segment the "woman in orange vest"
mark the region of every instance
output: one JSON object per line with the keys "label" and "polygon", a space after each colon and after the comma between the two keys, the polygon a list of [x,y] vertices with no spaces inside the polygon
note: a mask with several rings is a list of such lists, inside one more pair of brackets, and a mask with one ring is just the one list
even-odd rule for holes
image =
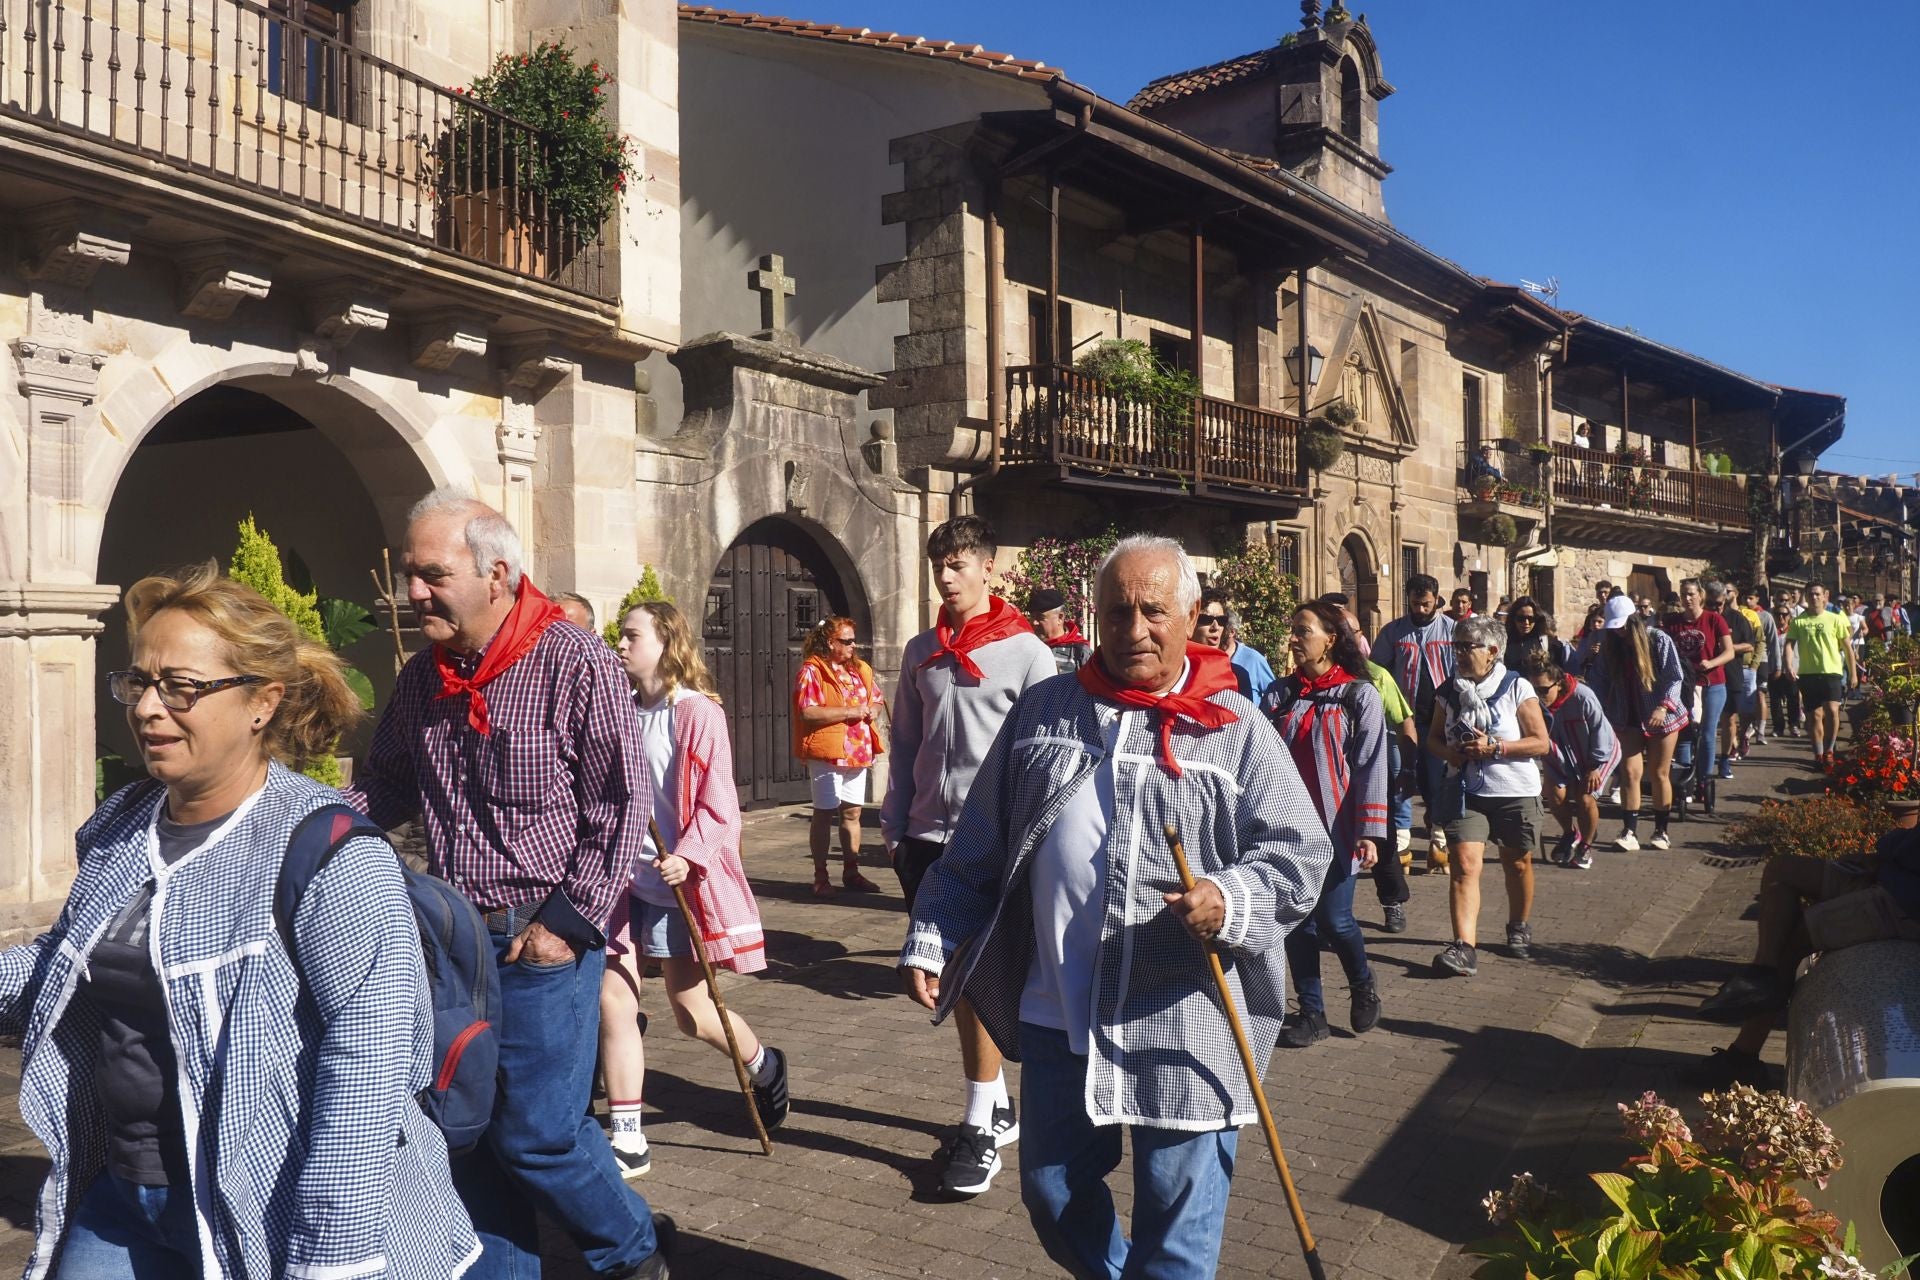
{"label": "woman in orange vest", "polygon": [[862,808],[866,800],[868,768],[883,749],[876,718],[885,703],[871,667],[856,655],[856,628],[849,618],[835,616],[826,618],[808,634],[794,693],[794,754],[808,762],[813,809],[810,833],[815,897],[832,897],[838,892],[829,877],[828,858],[834,815],[838,815],[843,861],[843,886],[851,892],[878,892],[878,886],[861,875],[858,865]]}

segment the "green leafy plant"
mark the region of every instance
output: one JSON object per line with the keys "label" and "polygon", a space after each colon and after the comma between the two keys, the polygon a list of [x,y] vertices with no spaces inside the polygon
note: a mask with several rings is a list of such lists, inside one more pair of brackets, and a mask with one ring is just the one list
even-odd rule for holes
{"label": "green leafy plant", "polygon": [[[286,583],[281,552],[251,514],[238,525],[238,544],[229,564],[228,577],[251,587],[293,622],[307,637],[338,652],[346,645],[365,636],[374,626],[369,611],[351,602],[332,599],[322,602],[314,592],[301,593]],[[330,786],[339,786],[344,780],[336,756],[328,754],[307,762],[304,773]],[[342,673],[367,710],[374,706],[375,693],[369,678],[355,667],[347,664]]]}
{"label": "green leafy plant", "polygon": [[650,564],[645,564],[637,584],[629,590],[602,629],[602,637],[610,647],[617,646],[620,638],[620,625],[626,614],[639,604],[654,602],[671,602],[671,597],[665,593],[654,567]]}
{"label": "green leafy plant", "polygon": [[[529,195],[536,219],[553,218],[589,242],[597,238],[627,187],[638,176],[631,142],[612,128],[605,115],[605,86],[614,79],[595,62],[580,66],[565,43],[543,42],[528,53],[502,55],[488,72],[467,88],[455,90],[465,101],[457,108],[442,143],[437,189],[446,194],[505,189]],[[502,124],[477,104],[531,127],[532,133]]]}
{"label": "green leafy plant", "polygon": [[1047,587],[1058,591],[1065,597],[1065,614],[1071,620],[1090,621],[1092,614],[1094,576],[1100,562],[1118,541],[1122,533],[1112,525],[1097,533],[1077,539],[1039,537],[1017,555],[1013,567],[1005,575],[1002,594],[1025,610],[1033,592]]}
{"label": "green leafy plant", "polygon": [[1500,546],[1509,546],[1514,544],[1519,536],[1517,524],[1512,517],[1503,513],[1496,513],[1487,517],[1482,523],[1481,540],[1489,545]]}
{"label": "green leafy plant", "polygon": [[1127,403],[1146,407],[1156,431],[1175,434],[1190,428],[1194,401],[1200,387],[1193,373],[1170,366],[1156,356],[1147,342],[1136,339],[1109,339],[1097,343],[1074,363],[1075,371],[1096,378],[1106,392]]}
{"label": "green leafy plant", "polygon": [[1299,582],[1294,576],[1279,572],[1270,547],[1259,541],[1249,541],[1242,548],[1219,558],[1209,581],[1229,593],[1240,622],[1239,640],[1265,655],[1279,671],[1287,668],[1286,640],[1299,599]]}
{"label": "green leafy plant", "polygon": [[[1466,1253],[1486,1259],[1474,1273],[1476,1280],[1821,1280],[1827,1276],[1877,1280],[1853,1255],[1853,1233],[1794,1189],[1803,1180],[1823,1187],[1840,1162],[1838,1141],[1805,1103],[1784,1094],[1739,1086],[1701,1098],[1706,1112],[1697,1138],[1679,1112],[1650,1091],[1633,1104],[1619,1104],[1626,1135],[1644,1147],[1617,1171],[1589,1175],[1610,1208],[1598,1216],[1582,1216],[1573,1204],[1525,1172],[1482,1200],[1490,1220],[1503,1234],[1466,1246]],[[1889,1276],[1905,1273],[1904,1262],[1885,1272]]]}
{"label": "green leafy plant", "polygon": [[1765,799],[1757,809],[1729,823],[1727,834],[1730,845],[1766,856],[1803,856],[1829,860],[1872,853],[1879,837],[1893,825],[1884,808],[1862,804],[1843,794],[1830,792],[1788,801]]}

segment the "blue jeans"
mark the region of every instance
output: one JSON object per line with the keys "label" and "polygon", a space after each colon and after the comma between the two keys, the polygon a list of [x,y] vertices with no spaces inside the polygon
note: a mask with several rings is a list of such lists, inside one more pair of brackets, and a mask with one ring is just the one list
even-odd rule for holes
{"label": "blue jeans", "polygon": [[1094,1126],[1083,1101],[1089,1057],[1072,1053],[1064,1032],[1023,1022],[1020,1027],[1022,1116],[1021,1181],[1023,1200],[1042,1245],[1052,1260],[1080,1280],[1202,1280],[1215,1274],[1237,1145],[1237,1128],[1192,1132],[1132,1126],[1134,1196],[1131,1245],[1123,1235],[1106,1178],[1121,1162],[1122,1138],[1120,1125]]}
{"label": "blue jeans", "polygon": [[[650,1207],[623,1179],[605,1135],[588,1111],[596,1055],[604,950],[594,949],[556,967],[500,962],[499,1093],[485,1140],[475,1151],[453,1160],[454,1181],[481,1240],[484,1255],[468,1274],[471,1280],[539,1280],[541,1270],[536,1209],[568,1231],[591,1267],[604,1273],[636,1265],[656,1250]],[[496,932],[492,937],[498,962],[512,939]]]}
{"label": "blue jeans", "polygon": [[201,1276],[200,1245],[190,1197],[183,1188],[153,1187],[131,1183],[109,1172],[101,1172],[85,1192],[68,1227],[57,1274],[63,1280],[197,1280]]}
{"label": "blue jeans", "polygon": [[[1702,782],[1715,776],[1717,767],[1717,730],[1726,703],[1727,685],[1700,685],[1701,702],[1699,767],[1695,775],[1697,780]],[[1676,761],[1684,765],[1695,763],[1691,743],[1683,740],[1676,751]]]}
{"label": "blue jeans", "polygon": [[[1325,1013],[1321,973],[1320,946],[1324,940],[1340,960],[1350,989],[1374,979],[1366,955],[1363,935],[1353,915],[1352,908],[1357,879],[1350,871],[1351,855],[1337,849],[1320,897],[1311,915],[1285,937],[1285,957],[1292,974],[1301,1013]],[[1396,857],[1389,849],[1381,857]]]}

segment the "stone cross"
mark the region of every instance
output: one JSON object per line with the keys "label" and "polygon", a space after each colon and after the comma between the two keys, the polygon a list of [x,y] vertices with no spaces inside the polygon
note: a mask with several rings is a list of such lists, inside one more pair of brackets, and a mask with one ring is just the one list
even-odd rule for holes
{"label": "stone cross", "polygon": [[795,281],[784,273],[784,259],[780,254],[762,255],[759,261],[759,268],[749,274],[749,287],[761,294],[761,322],[763,330],[778,333],[786,328],[786,299],[796,294]]}

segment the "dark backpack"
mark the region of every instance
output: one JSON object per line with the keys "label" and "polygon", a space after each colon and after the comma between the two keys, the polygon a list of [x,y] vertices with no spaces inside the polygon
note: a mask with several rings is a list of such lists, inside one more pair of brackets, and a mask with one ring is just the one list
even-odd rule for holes
{"label": "dark backpack", "polygon": [[[446,881],[411,870],[402,862],[401,869],[417,923],[432,1007],[435,1078],[416,1096],[421,1108],[444,1133],[450,1153],[458,1154],[476,1146],[488,1126],[495,1100],[499,1042],[493,1022],[501,1003],[500,983],[486,924],[477,909]],[[312,811],[297,826],[289,842],[276,888],[275,919],[287,949],[298,964],[291,925],[305,890],[343,844],[359,835],[385,839],[384,830],[347,805],[331,804]]]}

